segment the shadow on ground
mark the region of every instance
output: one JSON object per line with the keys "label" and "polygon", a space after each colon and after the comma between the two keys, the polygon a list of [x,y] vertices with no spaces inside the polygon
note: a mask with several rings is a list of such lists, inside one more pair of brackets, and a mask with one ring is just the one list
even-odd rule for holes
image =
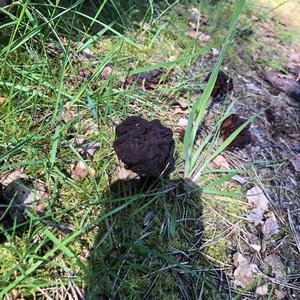
{"label": "shadow on ground", "polygon": [[90,253],[90,259],[88,285],[88,299],[197,299],[208,291],[213,294],[219,299],[224,299],[221,295],[222,287],[220,274],[211,271],[213,267],[204,257],[201,250],[203,239],[202,203],[200,193],[196,191],[192,183],[184,180],[161,180],[154,182],[145,180],[117,181],[110,186],[109,193],[109,211],[117,210],[107,221],[106,228],[101,230],[95,240],[94,246]]}

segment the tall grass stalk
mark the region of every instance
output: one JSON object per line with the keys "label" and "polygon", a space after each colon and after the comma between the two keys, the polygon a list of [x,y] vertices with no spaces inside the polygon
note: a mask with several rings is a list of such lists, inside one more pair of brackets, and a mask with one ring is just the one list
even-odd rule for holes
{"label": "tall grass stalk", "polygon": [[[217,63],[212,72],[207,84],[206,85],[202,96],[195,103],[192,108],[189,116],[187,128],[184,139],[184,147],[185,169],[185,177],[189,177],[191,174],[191,170],[193,170],[196,163],[201,153],[194,150],[194,145],[198,128],[204,117],[206,109],[208,105],[211,93],[213,89],[220,69],[223,61],[232,43],[236,29],[238,20],[240,16],[246,0],[238,0],[235,5],[228,32],[225,39],[223,47],[218,59]],[[200,173],[198,176],[193,178],[196,181],[200,175]],[[238,130],[240,131],[244,128],[240,128]],[[243,127],[247,126],[244,123]],[[202,145],[203,148],[205,145]]]}

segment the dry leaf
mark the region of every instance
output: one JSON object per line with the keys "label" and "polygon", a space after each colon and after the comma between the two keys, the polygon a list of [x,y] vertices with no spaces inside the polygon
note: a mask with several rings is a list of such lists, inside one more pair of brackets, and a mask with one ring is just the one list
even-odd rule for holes
{"label": "dry leaf", "polygon": [[95,135],[99,134],[99,128],[97,124],[98,123],[95,123],[94,119],[89,119],[85,120],[82,120],[81,122],[81,126],[82,134],[86,137],[91,135]]}
{"label": "dry leaf", "polygon": [[253,280],[258,271],[258,268],[256,264],[249,263],[250,259],[245,257],[241,254],[239,253],[235,253],[233,257],[236,268],[234,272],[235,284],[240,286],[244,288],[248,286]]}
{"label": "dry leaf", "polygon": [[220,155],[218,155],[212,162],[217,166],[215,167],[228,169],[230,168],[230,164],[229,163],[224,156]]}
{"label": "dry leaf", "polygon": [[112,66],[110,65],[106,66],[105,66],[101,73],[100,77],[103,79],[107,79],[112,73]]}
{"label": "dry leaf", "polygon": [[300,102],[300,86],[299,82],[289,77],[289,76],[278,73],[272,72],[264,72],[260,74],[263,79],[267,81],[275,88],[283,92],[289,96],[291,98],[298,102]]}
{"label": "dry leaf", "polygon": [[274,292],[274,296],[275,295],[277,299],[285,299],[285,295],[284,292],[278,289],[277,288]]}
{"label": "dry leaf", "polygon": [[184,128],[180,127],[181,128],[176,128],[175,130],[175,134],[176,132],[179,136],[179,140],[182,142],[184,142],[185,130]]}
{"label": "dry leaf", "polygon": [[219,56],[220,52],[217,48],[212,48],[211,50],[212,54],[214,57]]}
{"label": "dry leaf", "polygon": [[143,72],[133,76],[137,81],[138,82],[142,84],[142,87],[144,90],[149,89],[154,89],[161,80],[162,76],[164,73],[165,72],[163,68],[160,68],[152,70]]}
{"label": "dry leaf", "polygon": [[210,40],[210,36],[204,33],[200,32],[199,37],[198,35],[198,39],[202,41],[206,41]]}
{"label": "dry leaf", "polygon": [[181,4],[177,4],[179,5],[176,5],[174,9],[177,14],[179,15],[183,15],[187,14],[187,7]]}
{"label": "dry leaf", "polygon": [[272,212],[270,212],[266,215],[265,216],[266,220],[262,226],[263,239],[266,240],[267,240],[274,235],[275,235],[278,233],[279,227],[274,213]]}
{"label": "dry leaf", "polygon": [[181,98],[177,100],[176,103],[177,104],[183,109],[184,109],[188,108],[188,104],[186,103],[185,99]]}
{"label": "dry leaf", "polygon": [[197,30],[197,24],[194,22],[189,22],[190,28],[195,31]]}
{"label": "dry leaf", "polygon": [[268,200],[264,194],[261,188],[257,186],[254,186],[254,187],[247,191],[246,196],[247,200],[255,207],[248,216],[249,219],[255,223],[255,225],[262,224],[263,224],[264,213],[269,210],[268,209],[269,202]]}
{"label": "dry leaf", "polygon": [[9,214],[12,219],[16,218],[20,220],[25,217],[24,212],[25,209],[31,210],[36,208],[39,213],[42,209],[45,210],[47,206],[49,194],[47,189],[45,183],[41,181],[31,182],[23,178],[24,179],[17,179],[12,182],[4,189],[3,194],[4,202],[11,204],[9,210]]}
{"label": "dry leaf", "polygon": [[8,98],[6,97],[0,97],[0,105],[1,105],[5,104],[8,100]]}
{"label": "dry leaf", "polygon": [[265,285],[259,286],[256,288],[256,293],[262,296],[267,295],[268,293],[268,284],[263,284]]}
{"label": "dry leaf", "polygon": [[118,169],[117,180],[128,180],[137,179],[139,178],[138,174],[137,174],[130,170],[126,170],[123,163],[120,161],[119,160],[119,165]]}
{"label": "dry leaf", "polygon": [[89,56],[93,56],[94,55],[93,51],[89,48],[85,48],[83,51],[84,54]]}
{"label": "dry leaf", "polygon": [[156,214],[152,211],[149,211],[145,216],[143,221],[143,225],[146,227],[152,222],[153,218],[155,215]]}
{"label": "dry leaf", "polygon": [[100,77],[102,78],[100,79],[106,79],[114,73],[114,74],[118,74],[119,75],[123,73],[122,71],[117,68],[112,66],[113,65],[109,65],[105,66],[101,73]]}
{"label": "dry leaf", "polygon": [[186,116],[187,112],[188,111],[181,110],[183,109],[179,107],[175,107],[175,108],[172,112],[171,114],[174,116],[174,115],[179,114],[185,114]]}
{"label": "dry leaf", "polygon": [[285,282],[287,276],[285,271],[285,267],[282,263],[279,256],[275,254],[274,254],[267,256],[265,259],[265,263],[272,268],[272,276],[281,281]]}
{"label": "dry leaf", "polygon": [[74,179],[81,179],[90,176],[90,172],[94,177],[96,174],[96,173],[95,169],[91,167],[87,168],[83,162],[82,161],[78,161],[74,164],[76,165],[71,165],[71,177]]}
{"label": "dry leaf", "polygon": [[101,145],[99,142],[93,141],[92,142],[84,141],[84,142],[78,145],[77,146],[79,153],[83,156],[88,158],[92,158],[97,150],[99,149]]}
{"label": "dry leaf", "polygon": [[209,40],[210,38],[210,36],[202,32],[198,31],[198,32],[194,30],[189,30],[186,34],[188,35],[186,36],[196,39],[200,39],[198,40],[203,41],[205,42]]}
{"label": "dry leaf", "polygon": [[93,74],[93,70],[87,68],[82,70],[78,73],[78,74],[76,78],[77,83],[83,82],[84,80],[89,78]]}
{"label": "dry leaf", "polygon": [[184,127],[188,125],[188,119],[186,118],[180,118],[177,125],[180,126]]}
{"label": "dry leaf", "polygon": [[71,102],[67,102],[64,106],[63,115],[62,113],[62,118],[65,123],[67,123],[72,120],[75,116],[76,114],[75,110],[71,107]]}
{"label": "dry leaf", "polygon": [[297,154],[295,155],[291,158],[289,159],[293,166],[296,172],[300,172],[300,154]]}
{"label": "dry leaf", "polygon": [[189,13],[188,20],[190,21],[197,22],[197,21],[200,17],[200,13],[199,9],[194,7],[195,8],[191,8],[189,11]]}
{"label": "dry leaf", "polygon": [[249,244],[255,251],[260,252],[262,247],[261,246],[261,242],[256,236],[251,234],[249,237]]}
{"label": "dry leaf", "polygon": [[12,172],[11,172],[0,178],[0,182],[4,187],[7,186],[13,182],[19,179],[26,178],[28,178],[29,177],[20,170],[16,170]]}
{"label": "dry leaf", "polygon": [[233,180],[241,184],[242,185],[246,183],[245,177],[244,179],[243,177],[239,175],[236,175],[232,177],[232,181]]}

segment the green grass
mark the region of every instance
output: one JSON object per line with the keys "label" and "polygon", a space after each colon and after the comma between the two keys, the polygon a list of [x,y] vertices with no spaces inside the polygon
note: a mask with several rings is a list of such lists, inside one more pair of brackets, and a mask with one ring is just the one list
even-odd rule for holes
{"label": "green grass", "polygon": [[[0,298],[13,291],[27,297],[45,297],[44,292],[54,299],[65,287],[71,295],[77,288],[91,299],[100,294],[127,299],[138,299],[147,296],[156,299],[196,299],[201,295],[206,299],[226,299],[230,288],[222,279],[227,270],[218,266],[218,261],[229,264],[226,260],[226,241],[237,238],[236,233],[229,233],[228,228],[239,221],[239,217],[247,211],[244,206],[236,207],[242,200],[242,191],[228,182],[239,170],[228,170],[221,176],[206,172],[209,162],[220,153],[243,128],[241,127],[220,146],[216,146],[220,123],[229,112],[231,107],[220,115],[210,139],[203,142],[199,151],[194,148],[195,133],[203,118],[217,74],[232,44],[238,19],[242,12],[243,0],[237,1],[235,6],[226,6],[227,20],[220,20],[220,6],[209,27],[213,33],[221,21],[228,35],[217,34],[207,45],[186,36],[189,25],[184,16],[177,16],[172,3],[156,6],[151,0],[146,8],[126,7],[112,1],[104,1],[90,15],[81,0],[65,7],[62,1],[47,6],[26,0],[14,5],[5,22],[1,25],[2,33],[0,53],[0,97],[7,97],[7,103],[0,105],[0,176],[9,171],[24,167],[24,172],[34,180],[43,180],[51,196],[44,212],[28,211],[26,220],[1,229],[6,241],[0,244]],[[184,145],[177,144],[177,167],[170,179],[144,184],[140,182],[113,183],[117,170],[117,161],[112,148],[115,125],[128,115],[139,113],[149,119],[158,118],[171,127],[179,118],[171,115],[173,102],[183,94],[192,104]],[[136,74],[162,66],[170,75],[169,84],[160,85],[154,90],[142,90],[138,83],[121,88],[119,78],[127,74]],[[191,67],[207,54],[211,48],[223,46],[223,50],[213,70],[198,65],[197,74],[190,75]],[[100,147],[91,161],[81,156],[74,144],[81,138],[100,142]],[[92,172],[79,181],[70,175],[70,165],[79,160],[96,170],[95,176]],[[123,71],[122,75],[115,74],[106,79],[101,78],[101,72],[108,63]],[[191,100],[203,86],[202,81],[208,71],[214,71],[201,97],[194,104]],[[228,223],[221,221],[215,237],[218,214],[212,213],[212,207],[216,212],[226,211]],[[78,83],[77,77],[82,69],[94,70],[91,76]],[[69,120],[64,116],[71,108],[75,115]],[[87,133],[86,122],[98,128]],[[62,230],[67,225],[70,231]],[[207,14],[213,14],[212,8]]]}
{"label": "green grass", "polygon": [[[207,47],[197,48],[195,42],[187,38],[184,31],[174,21],[175,16],[161,17],[156,21],[152,13],[153,26],[149,32],[141,27],[137,35],[129,29],[124,33],[79,10],[80,1],[66,8],[60,5],[45,7],[26,2],[17,6],[17,17],[13,16],[4,25],[7,41],[1,49],[1,96],[9,98],[1,108],[1,172],[26,166],[26,174],[35,179],[43,179],[50,192],[49,204],[41,216],[28,212],[27,220],[21,224],[15,224],[12,229],[2,229],[8,241],[1,245],[1,251],[8,254],[2,264],[3,273],[1,297],[13,289],[24,295],[39,294],[39,289],[57,285],[67,285],[70,280],[79,287],[85,285],[91,298],[99,292],[114,296],[119,294],[130,298],[142,293],[146,287],[150,294],[159,297],[168,294],[171,300],[183,295],[196,295],[202,290],[219,294],[218,289],[211,279],[210,264],[196,246],[187,262],[185,255],[181,262],[177,257],[190,249],[195,230],[201,231],[201,202],[199,196],[190,201],[181,183],[171,182],[155,188],[154,192],[134,193],[114,199],[107,188],[115,174],[115,157],[112,151],[114,124],[129,114],[135,113],[137,106],[145,117],[153,118],[163,108],[167,110],[169,101],[189,85],[183,76],[171,89],[159,88],[155,91],[143,91],[137,86],[119,90],[115,77],[102,81],[99,76],[106,63],[112,63],[125,71],[131,69],[135,73],[160,67],[188,70],[190,62],[208,51]],[[92,133],[88,138],[99,142],[101,146],[93,160],[85,163],[96,170],[96,175],[91,174],[81,182],[68,177],[69,165],[77,160],[84,160],[73,146],[73,139],[84,136],[83,119],[99,125],[99,131]],[[72,81],[83,68],[93,68],[93,76],[78,85],[74,85]],[[143,239],[143,218],[148,211],[153,211],[155,218],[148,232]],[[49,220],[59,224],[69,224],[72,230],[69,234],[46,225]],[[66,122],[64,118],[67,102],[78,115]],[[49,45],[58,45],[62,49],[53,55],[49,53]],[[92,36],[89,29],[102,25],[100,30]],[[94,57],[90,58],[83,51],[90,48]],[[198,273],[204,265],[208,271],[203,276]],[[184,221],[177,223],[181,215],[182,220],[189,217],[197,221]],[[79,28],[80,21],[90,26]],[[152,279],[156,277],[157,285],[151,286]],[[171,192],[164,192],[171,185]],[[106,37],[106,32],[114,35]],[[178,45],[186,45],[184,50]],[[125,24],[121,19],[117,21]]]}

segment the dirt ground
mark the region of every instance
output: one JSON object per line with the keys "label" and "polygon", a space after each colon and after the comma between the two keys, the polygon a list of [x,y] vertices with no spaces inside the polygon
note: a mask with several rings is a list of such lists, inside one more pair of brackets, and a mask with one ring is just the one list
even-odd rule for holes
{"label": "dirt ground", "polygon": [[[267,197],[283,231],[281,237],[262,246],[262,250],[256,257],[261,263],[262,269],[265,262],[271,254],[278,255],[285,269],[286,275],[283,284],[286,288],[285,299],[299,299],[299,279],[298,275],[300,271],[299,255],[300,249],[300,180],[299,164],[300,160],[300,102],[289,98],[286,94],[275,89],[261,77],[261,72],[272,70],[270,67],[257,62],[257,57],[264,56],[271,59],[278,57],[284,61],[283,66],[287,68],[281,72],[296,80],[300,80],[298,76],[287,71],[290,65],[300,66],[300,49],[297,43],[300,31],[299,22],[294,18],[295,12],[300,11],[300,3],[296,1],[290,1],[287,5],[279,8],[274,14],[274,19],[284,27],[296,33],[294,43],[288,45],[280,39],[277,29],[258,20],[253,28],[253,34],[270,46],[272,54],[258,47],[252,54],[252,63],[244,63],[249,61],[244,50],[249,41],[247,37],[235,42],[240,46],[239,56],[240,60],[230,60],[224,66],[234,78],[234,94],[230,97],[237,99],[233,110],[240,116],[248,119],[258,113],[251,125],[252,143],[242,150],[226,153],[233,166],[244,165],[254,176]],[[275,7],[278,1],[271,1],[266,6],[265,1],[261,1],[265,7]],[[257,226],[254,230],[257,237],[261,236],[261,227]],[[212,110],[219,111],[218,104]]]}

